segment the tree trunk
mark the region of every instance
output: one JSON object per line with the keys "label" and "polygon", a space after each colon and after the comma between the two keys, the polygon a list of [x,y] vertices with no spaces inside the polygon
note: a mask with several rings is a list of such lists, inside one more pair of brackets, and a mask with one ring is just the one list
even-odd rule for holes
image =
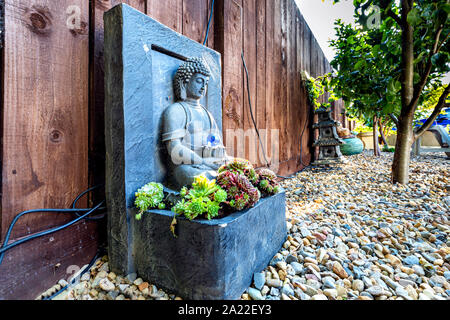
{"label": "tree trunk", "polygon": [[384,145],[387,147],[388,147],[388,144],[385,136],[384,129],[381,119],[379,119],[380,134]]}
{"label": "tree trunk", "polygon": [[381,155],[381,152],[379,147],[378,136],[378,127],[377,123],[378,121],[376,116],[374,116],[373,121],[373,136],[374,152],[374,156],[376,156],[377,157]]}
{"label": "tree trunk", "polygon": [[396,148],[392,168],[392,183],[408,184],[409,180],[409,170],[411,146],[414,141],[413,122],[414,114],[416,105],[410,105],[413,99],[414,93],[414,30],[407,20],[408,14],[413,9],[414,0],[401,0],[402,48],[402,73],[401,80],[402,84],[401,95],[401,102],[402,106],[400,116],[398,120]]}
{"label": "tree trunk", "polygon": [[399,125],[397,129],[397,136],[396,145],[393,162],[392,169],[392,183],[408,184],[409,180],[409,169],[411,152],[411,148],[414,141],[413,126],[412,124],[413,120],[413,114],[408,116],[399,118]]}

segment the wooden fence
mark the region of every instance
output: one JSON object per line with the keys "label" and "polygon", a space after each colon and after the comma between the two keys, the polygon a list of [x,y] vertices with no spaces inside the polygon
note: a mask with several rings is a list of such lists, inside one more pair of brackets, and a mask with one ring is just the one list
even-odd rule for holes
{"label": "wooden fence", "polygon": [[[116,4],[126,3],[190,38],[200,42],[204,40],[212,0],[130,0],[126,1],[104,0],[5,0],[5,34],[2,73],[2,189],[0,223],[0,239],[4,239],[8,227],[15,215],[24,210],[40,208],[68,208],[74,197],[91,186],[104,183],[104,129],[103,13]],[[279,174],[288,175],[301,169],[311,161],[311,114],[300,78],[301,71],[305,70],[314,77],[330,71],[331,67],[293,0],[215,0],[214,18],[206,45],[222,53],[223,65],[223,121],[226,145],[234,143],[225,130],[230,129],[244,136],[246,131],[253,128],[241,53],[244,53],[249,73],[249,92],[258,129],[279,130]],[[67,268],[72,265],[83,266],[93,257],[105,231],[105,225],[84,221],[66,230],[24,244],[7,252],[0,268],[0,299],[17,298],[32,298],[59,279],[67,277]],[[12,239],[17,239],[70,221],[74,217],[66,214],[45,213],[27,215],[18,222],[12,234]],[[90,206],[103,197],[102,192],[79,202],[80,207]],[[340,113],[342,106],[336,103],[334,116],[346,124]],[[247,143],[245,148],[236,151],[246,157],[252,144]],[[269,139],[267,154],[270,159],[273,139]],[[261,156],[254,164],[262,167],[266,162]]]}

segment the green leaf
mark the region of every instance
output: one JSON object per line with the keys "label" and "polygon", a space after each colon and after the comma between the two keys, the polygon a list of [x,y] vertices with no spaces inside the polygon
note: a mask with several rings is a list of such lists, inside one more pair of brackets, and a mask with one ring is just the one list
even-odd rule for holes
{"label": "green leaf", "polygon": [[365,64],[365,60],[361,60],[357,62],[355,66],[356,71],[357,70],[361,69],[361,67]]}
{"label": "green leaf", "polygon": [[380,49],[380,45],[376,45],[372,48],[372,52],[374,56],[377,56],[378,54]]}
{"label": "green leaf", "polygon": [[441,6],[439,7],[446,12],[448,14],[450,14],[450,4],[446,3],[445,3]]}
{"label": "green leaf", "polygon": [[420,53],[418,57],[414,60],[414,64],[416,64],[421,61],[422,61],[423,58],[426,53],[425,51],[424,51]]}
{"label": "green leaf", "polygon": [[421,20],[420,14],[418,9],[417,8],[413,8],[408,14],[407,18],[407,22],[411,25],[413,26],[418,24]]}
{"label": "green leaf", "polygon": [[388,114],[394,112],[395,110],[395,105],[391,104],[387,104],[383,106],[383,112],[384,114]]}
{"label": "green leaf", "polygon": [[398,81],[392,78],[388,85],[388,93],[393,95],[397,93],[401,88],[401,83]]}
{"label": "green leaf", "polygon": [[415,84],[419,82],[421,79],[420,75],[418,74],[420,73],[414,72],[414,75],[413,80]]}

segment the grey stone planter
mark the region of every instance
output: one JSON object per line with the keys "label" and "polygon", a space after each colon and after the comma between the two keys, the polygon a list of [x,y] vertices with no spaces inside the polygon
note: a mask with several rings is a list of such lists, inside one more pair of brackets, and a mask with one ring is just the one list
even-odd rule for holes
{"label": "grey stone planter", "polygon": [[285,216],[285,193],[283,192],[274,196],[260,200],[255,207],[245,211],[235,213],[225,218],[211,221],[203,220],[196,220],[192,221],[180,218],[176,227],[177,239],[171,233],[169,227],[173,218],[173,212],[156,210],[146,213],[140,222],[133,219],[133,251],[134,261],[137,273],[146,280],[168,291],[175,293],[184,299],[193,300],[230,300],[239,299],[243,292],[251,285],[253,273],[262,271],[268,264],[275,254],[279,251],[287,236]]}

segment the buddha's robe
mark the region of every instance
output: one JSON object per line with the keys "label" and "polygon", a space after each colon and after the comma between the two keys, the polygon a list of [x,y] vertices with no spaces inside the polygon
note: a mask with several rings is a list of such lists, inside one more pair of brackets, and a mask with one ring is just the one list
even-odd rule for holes
{"label": "buddha's robe", "polygon": [[[200,105],[194,105],[187,102],[177,102],[170,106],[165,112],[162,136],[162,141],[166,143],[175,140],[180,140],[182,145],[196,154],[202,159],[211,158],[218,158],[210,154],[211,147],[215,147],[225,153],[220,131],[214,118],[207,109]],[[174,188],[180,189],[184,186],[190,186],[194,180],[195,177],[203,174],[209,179],[215,179],[218,173],[211,166],[194,161],[187,163],[181,161],[176,152],[171,155],[169,150],[169,174],[171,183]],[[223,155],[218,156],[223,157]]]}

